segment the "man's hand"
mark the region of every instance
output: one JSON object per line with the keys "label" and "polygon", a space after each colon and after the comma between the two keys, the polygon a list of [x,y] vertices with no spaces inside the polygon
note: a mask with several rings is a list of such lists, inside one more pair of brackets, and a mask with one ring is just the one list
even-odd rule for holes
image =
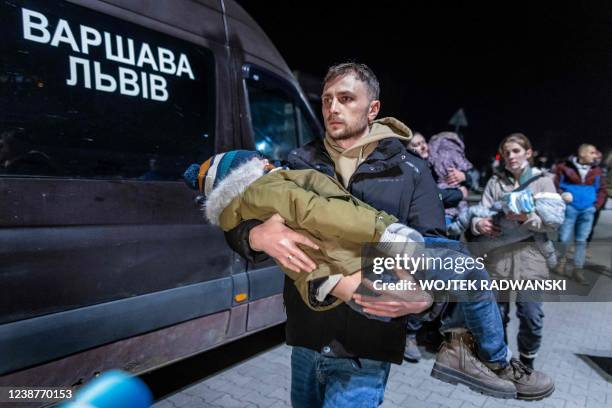
{"label": "man's hand", "polygon": [[[422,312],[428,309],[432,305],[431,301],[424,300],[408,301],[392,300],[397,298],[390,296],[387,299],[385,295],[378,297],[371,297],[358,294],[354,294],[353,297],[356,303],[363,307],[363,311],[372,315],[383,317],[398,317],[410,314],[414,314]],[[382,293],[384,291],[377,291],[378,293]]]}
{"label": "man's hand", "polygon": [[399,281],[411,282],[415,285],[413,289],[393,290],[377,290],[374,286],[373,282],[367,279],[362,280],[363,285],[381,296],[372,297],[356,294],[353,297],[357,304],[361,305],[366,313],[382,317],[397,317],[409,314],[419,313],[429,308],[433,303],[433,297],[427,292],[422,290],[415,280],[413,275],[401,269],[396,268],[395,273]]}
{"label": "man's hand", "polygon": [[317,250],[320,248],[309,239],[285,226],[284,220],[279,214],[275,214],[265,222],[251,229],[249,236],[249,245],[254,251],[264,252],[274,259],[283,266],[297,273],[302,271],[311,272],[316,269],[316,265],[296,244],[302,244]]}
{"label": "man's hand", "polygon": [[463,186],[460,186],[459,189],[462,193],[464,199],[467,199],[468,195],[469,197],[469,192],[467,188]]}
{"label": "man's hand", "polygon": [[465,173],[459,170],[454,168],[449,168],[448,171],[446,178],[446,183],[450,186],[458,186],[467,179]]}
{"label": "man's hand", "polygon": [[501,230],[499,226],[495,225],[491,217],[480,219],[476,225],[479,232],[484,235],[493,237],[497,237],[501,234]]}
{"label": "man's hand", "polygon": [[[419,290],[409,291],[399,291],[375,290],[372,283],[367,280],[362,280],[362,274],[359,272],[348,276],[344,276],[338,283],[331,292],[331,294],[347,303],[352,299],[358,304],[364,308],[363,312],[382,317],[397,317],[409,314],[419,313],[429,308],[432,303],[432,297],[427,293]],[[355,293],[360,284],[364,284],[381,296],[372,297],[356,294]],[[414,281],[412,277],[403,271],[397,271],[400,278]],[[413,300],[402,300],[412,298]]]}

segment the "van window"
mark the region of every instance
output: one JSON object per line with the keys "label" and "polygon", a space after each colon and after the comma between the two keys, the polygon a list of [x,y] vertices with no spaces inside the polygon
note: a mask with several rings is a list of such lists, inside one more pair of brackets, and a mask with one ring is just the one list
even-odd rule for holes
{"label": "van window", "polygon": [[244,69],[247,73],[246,84],[253,135],[256,149],[268,157],[275,160],[285,160],[289,152],[296,147],[313,139],[318,132],[307,112],[296,90],[290,84],[275,76],[264,71],[247,65]]}
{"label": "van window", "polygon": [[305,144],[315,139],[317,131],[313,128],[312,121],[308,119],[308,114],[305,108],[302,106],[299,110],[298,122],[301,135],[301,145]]}
{"label": "van window", "polygon": [[0,2],[0,52],[3,58],[0,64],[0,175],[21,175],[144,180],[179,180],[183,170],[193,161],[202,161],[214,152],[215,108],[215,81],[214,58],[211,51],[200,46],[66,2],[40,1]]}

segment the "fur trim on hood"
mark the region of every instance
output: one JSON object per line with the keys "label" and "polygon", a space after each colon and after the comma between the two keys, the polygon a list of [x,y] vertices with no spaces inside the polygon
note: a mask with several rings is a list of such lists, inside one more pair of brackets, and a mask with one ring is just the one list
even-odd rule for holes
{"label": "fur trim on hood", "polygon": [[255,158],[242,164],[236,168],[215,187],[210,193],[205,203],[204,208],[205,216],[211,224],[218,226],[220,216],[223,211],[231,202],[235,198],[240,195],[256,180],[265,174],[264,166],[266,160]]}

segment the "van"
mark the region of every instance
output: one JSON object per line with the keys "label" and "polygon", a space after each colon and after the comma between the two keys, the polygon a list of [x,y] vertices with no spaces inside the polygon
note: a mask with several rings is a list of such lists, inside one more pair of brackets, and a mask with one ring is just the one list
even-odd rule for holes
{"label": "van", "polygon": [[253,268],[228,248],[221,230],[206,223],[200,210],[201,198],[186,186],[180,175],[190,164],[231,149],[256,149],[275,160],[283,160],[290,150],[322,135],[322,128],[284,60],[261,29],[240,6],[230,0],[80,0],[76,1],[2,0],[0,4],[0,226],[0,386],[75,386],[110,368],[119,368],[136,374],[155,369],[285,321],[282,297],[283,274],[271,261]]}

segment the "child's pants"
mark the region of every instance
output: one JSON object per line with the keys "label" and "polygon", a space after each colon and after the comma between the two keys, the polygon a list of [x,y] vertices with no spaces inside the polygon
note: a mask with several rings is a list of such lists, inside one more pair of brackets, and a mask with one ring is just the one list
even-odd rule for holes
{"label": "child's pants", "polygon": [[[509,350],[504,339],[504,331],[501,317],[494,293],[489,290],[466,291],[458,290],[452,290],[447,293],[458,303],[449,303],[443,312],[441,318],[442,324],[441,329],[442,333],[457,328],[467,328],[474,336],[479,347],[478,351],[481,358],[489,363],[498,364],[502,367],[506,366],[510,356]],[[467,257],[471,256],[466,247],[461,242],[448,239],[425,237],[426,256],[445,258]],[[488,272],[484,269],[471,268],[459,273],[454,270],[431,268],[417,273],[417,278],[429,280],[472,280],[477,281],[490,280]]]}
{"label": "child's pants", "polygon": [[[541,345],[542,339],[544,313],[543,310],[543,303],[536,301],[522,301],[522,292],[518,291],[516,301],[517,310],[516,315],[519,320],[519,329],[517,339],[519,353],[524,357],[532,359],[536,357],[538,351]],[[510,320],[509,312],[510,310],[510,302],[500,302],[499,306],[504,326],[504,334],[507,325]]]}

